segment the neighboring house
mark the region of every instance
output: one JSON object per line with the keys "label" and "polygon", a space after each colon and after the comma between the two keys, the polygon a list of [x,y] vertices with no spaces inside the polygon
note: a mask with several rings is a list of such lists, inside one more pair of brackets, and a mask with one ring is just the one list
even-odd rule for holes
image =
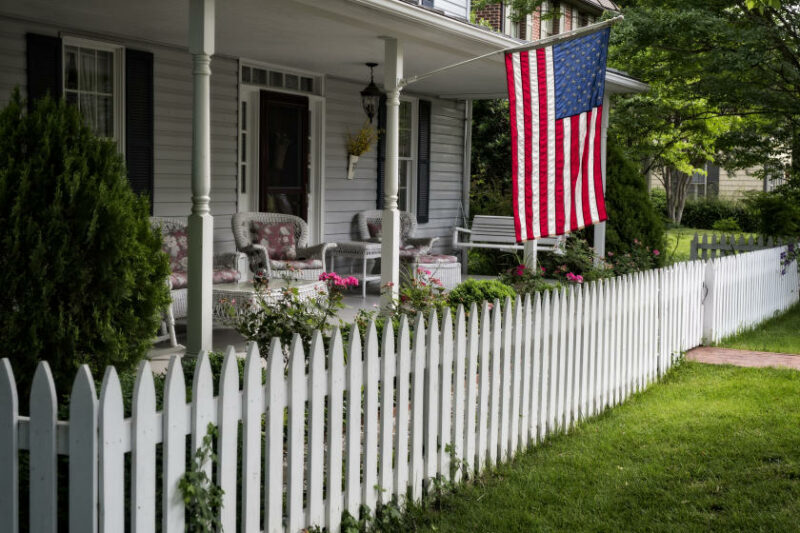
{"label": "neighboring house", "polygon": [[476,11],[477,20],[486,22],[494,29],[512,37],[527,40],[536,40],[548,37],[591,24],[598,21],[603,11],[619,11],[618,5],[608,0],[573,0],[569,1],[546,1],[534,12],[526,16],[524,20],[517,20],[509,3],[500,2]]}
{"label": "neighboring house", "polygon": [[[780,180],[764,180],[756,176],[755,169],[729,171],[709,163],[706,168],[706,174],[696,173],[692,176],[687,198],[691,199],[708,198],[718,198],[728,200],[739,200],[744,198],[748,192],[757,191],[770,191],[780,184]],[[663,189],[663,185],[656,175],[651,173],[649,181],[650,188]]]}

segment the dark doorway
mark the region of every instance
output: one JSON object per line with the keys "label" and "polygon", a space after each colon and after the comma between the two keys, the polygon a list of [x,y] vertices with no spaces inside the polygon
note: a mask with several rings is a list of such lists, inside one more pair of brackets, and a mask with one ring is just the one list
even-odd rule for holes
{"label": "dark doorway", "polygon": [[296,215],[307,221],[309,176],[309,103],[307,97],[264,91],[260,91],[260,100],[259,210],[263,212],[273,212]]}

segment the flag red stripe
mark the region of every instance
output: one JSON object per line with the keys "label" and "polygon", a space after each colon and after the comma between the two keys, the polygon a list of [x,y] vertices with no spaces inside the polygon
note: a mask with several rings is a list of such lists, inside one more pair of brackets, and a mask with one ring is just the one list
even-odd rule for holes
{"label": "flag red stripe", "polygon": [[573,232],[578,229],[576,196],[577,182],[579,178],[580,162],[581,155],[579,150],[580,146],[579,137],[580,136],[579,115],[570,117],[571,125],[570,131],[571,135],[570,161],[571,169],[571,195],[572,203],[571,208],[570,227]]}
{"label": "flag red stripe", "polygon": [[518,197],[517,190],[519,175],[518,171],[519,165],[519,156],[517,148],[518,144],[518,136],[516,110],[516,99],[514,77],[513,61],[512,54],[506,54],[506,64],[510,114],[511,136],[512,168],[512,196],[516,238],[518,242],[522,240],[518,208]]}
{"label": "flag red stripe", "polygon": [[556,148],[555,153],[555,174],[556,178],[555,183],[555,220],[556,224],[555,229],[557,235],[565,232],[564,193],[564,183],[563,179],[564,161],[564,153],[563,149],[564,137],[564,133],[563,120],[555,120],[555,143]]}
{"label": "flag red stripe", "polygon": [[549,234],[548,229],[548,161],[548,136],[547,83],[546,71],[547,67],[546,62],[546,55],[544,49],[536,49],[537,57],[537,70],[539,86],[539,191],[539,200],[540,208],[539,219],[541,231],[541,236],[546,236]]}
{"label": "flag red stripe", "polygon": [[583,200],[582,205],[584,218],[583,223],[584,227],[592,223],[591,210],[589,203],[589,177],[588,158],[590,147],[590,137],[592,125],[591,121],[592,115],[592,110],[586,113],[586,127],[584,143],[584,149],[582,154],[581,174],[582,196]]}
{"label": "flag red stripe", "polygon": [[522,84],[524,115],[525,171],[525,206],[526,234],[522,237],[527,240],[534,238],[533,237],[532,225],[533,221],[533,185],[531,177],[533,169],[532,127],[533,129],[532,117],[530,87],[530,60],[528,52],[520,52],[520,65]]}
{"label": "flag red stripe", "polygon": [[602,117],[603,113],[603,108],[601,104],[596,110],[594,145],[594,178],[595,196],[597,205],[598,223],[607,219],[604,196],[602,177],[601,148]]}

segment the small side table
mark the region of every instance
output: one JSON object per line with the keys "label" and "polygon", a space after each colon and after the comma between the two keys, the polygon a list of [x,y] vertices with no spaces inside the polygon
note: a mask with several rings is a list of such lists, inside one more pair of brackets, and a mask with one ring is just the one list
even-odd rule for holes
{"label": "small side table", "polygon": [[360,282],[362,286],[362,298],[366,298],[366,283],[369,281],[381,280],[381,276],[378,274],[367,275],[367,261],[373,259],[381,259],[381,243],[376,243],[360,241],[337,242],[337,247],[331,250],[332,259],[331,264],[331,271],[335,271],[335,258],[340,257],[361,260],[361,272],[354,275]]}

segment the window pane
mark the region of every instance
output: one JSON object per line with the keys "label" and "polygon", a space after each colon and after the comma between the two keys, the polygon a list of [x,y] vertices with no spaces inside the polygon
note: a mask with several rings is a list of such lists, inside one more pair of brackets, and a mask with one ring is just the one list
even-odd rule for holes
{"label": "window pane", "polygon": [[299,88],[299,80],[297,76],[289,74],[287,74],[285,78],[285,83],[286,81],[285,87],[288,89],[293,89],[295,90]]}
{"label": "window pane", "polygon": [[262,69],[253,69],[253,82],[257,84],[264,85],[266,84],[266,71]]}
{"label": "window pane", "polygon": [[94,94],[80,94],[80,109],[85,119],[86,124],[94,131],[96,132],[96,98]]}
{"label": "window pane", "polygon": [[114,137],[113,108],[113,97],[109,96],[97,96],[97,102],[98,106],[97,113],[97,128],[96,133],[101,136],[110,137]]}
{"label": "window pane", "polygon": [[283,74],[279,72],[275,72],[271,71],[269,77],[269,84],[274,87],[283,87]]}
{"label": "window pane", "polygon": [[410,171],[411,168],[409,160],[400,160],[398,163],[398,208],[401,210],[409,210],[410,207],[408,203],[408,195]]}
{"label": "window pane", "polygon": [[251,78],[251,71],[250,67],[243,67],[242,70],[242,81],[245,82],[250,82]]}
{"label": "window pane", "polygon": [[241,137],[241,156],[242,162],[246,162],[247,160],[247,134],[242,132]]}
{"label": "window pane", "polygon": [[91,91],[95,90],[95,74],[96,70],[95,63],[95,51],[87,49],[80,49],[80,73],[79,88],[84,91]]}
{"label": "window pane", "polygon": [[97,51],[97,81],[98,85],[97,90],[100,92],[109,94],[113,93],[113,55],[111,52],[103,51]]}
{"label": "window pane", "polygon": [[241,129],[246,131],[247,129],[247,102],[242,102],[241,119],[242,126]]}
{"label": "window pane", "polygon": [[314,90],[314,81],[312,78],[304,77],[302,78],[301,79],[301,90],[302,90],[306,92],[313,92]]}
{"label": "window pane", "polygon": [[247,176],[246,171],[246,165],[242,164],[240,168],[241,191],[243,194],[247,192],[246,187],[247,178],[245,177]]}
{"label": "window pane", "polygon": [[78,50],[74,47],[66,47],[65,50],[65,77],[64,75],[66,89],[78,89]]}
{"label": "window pane", "polygon": [[78,96],[76,92],[67,91],[65,95],[66,101],[69,104],[73,105],[77,105],[78,103]]}

